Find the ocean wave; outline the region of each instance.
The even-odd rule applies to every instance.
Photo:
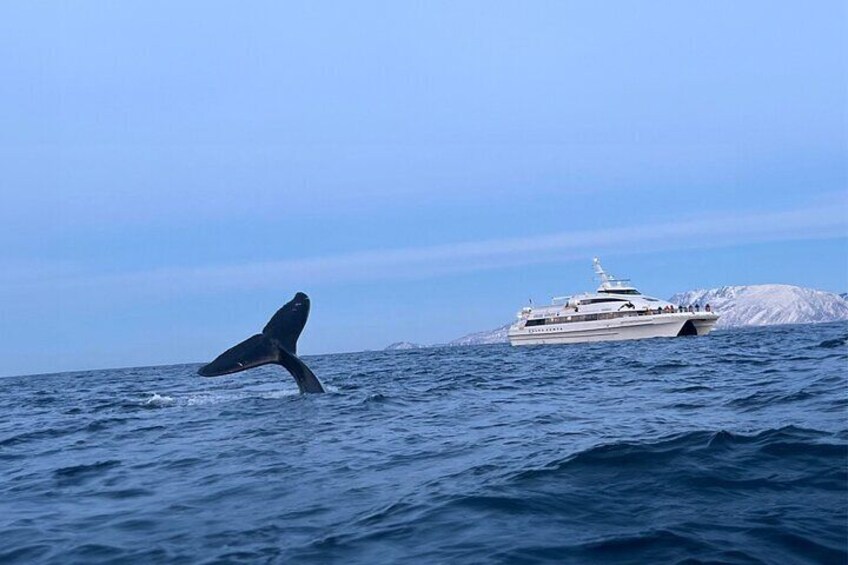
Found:
[[[97,478],[103,475],[112,469],[121,465],[121,461],[117,460],[106,460],[88,464],[81,464],[60,468],[53,471],[53,475],[61,484],[66,486],[73,485],[79,485],[91,479]]]
[[[169,396],[164,395],[160,395],[154,392],[149,394],[151,395],[144,401],[144,405],[149,406],[153,406],[157,407],[168,406],[175,404],[175,399]]]
[[[842,347],[848,345],[848,335],[846,335],[838,338],[828,339],[821,342],[818,345],[819,348],[824,348],[829,349]]]
[[[678,393],[687,393],[708,392],[712,390],[712,387],[701,384],[696,385],[690,385],[679,387],[672,388],[669,392]]]
[[[287,390],[263,391],[216,392],[191,394],[178,400],[179,404],[187,406],[197,406],[210,405],[242,401],[252,399],[273,400],[297,398],[300,396],[298,390]]]
[[[79,431],[79,428],[75,426],[67,426],[63,427],[52,427],[45,429],[34,431],[27,431],[10,436],[0,440],[0,448],[10,447],[35,441],[56,439]]]
[[[825,562],[846,562],[848,550],[837,541],[844,530],[838,521],[847,518],[844,502],[845,486],[848,482],[848,443],[834,434],[791,426],[749,434],[736,433],[724,430],[688,432],[650,441],[613,442],[585,449],[541,467],[516,472],[502,485],[490,485],[476,493],[453,498],[429,513],[433,516],[465,516],[465,520],[513,521],[531,533],[513,549],[500,554],[506,560],[576,559],[582,561],[666,562],[678,560],[684,555],[696,559],[730,562],[751,562],[820,557]],[[782,555],[754,543],[750,552],[740,540],[750,539],[755,531],[768,531],[788,547]],[[818,522],[818,531],[788,534],[786,526],[791,520]],[[799,509],[796,492],[803,492],[819,501],[817,505]],[[542,539],[556,531],[568,532],[560,545],[549,545]],[[768,493],[773,514],[763,514],[762,493]],[[598,529],[614,533],[587,540]],[[733,515],[733,523],[724,524],[723,515]]]
[[[717,453],[733,450],[748,453],[752,458],[760,454],[778,454],[789,457],[831,458],[836,462],[848,461],[848,443],[837,441],[834,435],[821,431],[790,426],[777,429],[770,429],[751,435],[730,432],[725,430],[688,432],[649,442],[619,442],[601,445],[584,450],[552,464],[543,469],[530,471],[518,476],[525,477],[582,466],[614,466],[624,468],[635,465],[642,466],[659,466],[676,458],[710,459]]]
[[[194,366],[84,372],[46,377],[0,379],[0,529],[3,533],[0,561],[37,562],[381,562],[848,563],[848,433],[844,343],[848,324],[720,332],[706,338],[522,349],[505,347],[445,348],[410,354],[363,353],[310,357],[310,364],[334,393],[300,396],[291,380],[260,368],[231,379],[190,379]]]

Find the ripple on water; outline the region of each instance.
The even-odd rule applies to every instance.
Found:
[[[79,485],[89,480],[103,476],[110,470],[121,465],[120,460],[107,460],[105,461],[100,461],[90,464],[82,464],[59,468],[53,471],[53,476],[61,483],[65,485]]]

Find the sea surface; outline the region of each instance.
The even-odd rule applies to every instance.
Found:
[[[299,396],[293,380],[276,366],[213,379],[195,376],[197,365],[108,370],[0,379],[0,562],[41,563],[605,563],[847,563],[848,554],[848,323],[720,331],[706,337],[524,348],[501,345],[305,357],[331,393]]]

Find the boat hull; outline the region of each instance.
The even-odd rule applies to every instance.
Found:
[[[659,337],[676,337],[682,335],[705,335],[712,330],[719,317],[714,313],[675,313],[627,317],[608,321],[574,322],[527,328],[517,324],[511,327],[508,336],[512,346],[528,345],[560,344],[643,339]]]

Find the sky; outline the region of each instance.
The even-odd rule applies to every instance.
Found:
[[[504,324],[525,303],[594,288],[590,258],[599,254],[607,270],[662,298],[689,289],[740,284],[781,283],[848,292],[848,6],[844,1],[792,2],[470,2],[165,2],[124,0],[120,2],[5,2],[0,10],[0,375],[206,361],[261,328],[274,311],[301,289],[312,297],[312,315],[299,345],[304,354],[380,349],[395,341],[436,343]]]

